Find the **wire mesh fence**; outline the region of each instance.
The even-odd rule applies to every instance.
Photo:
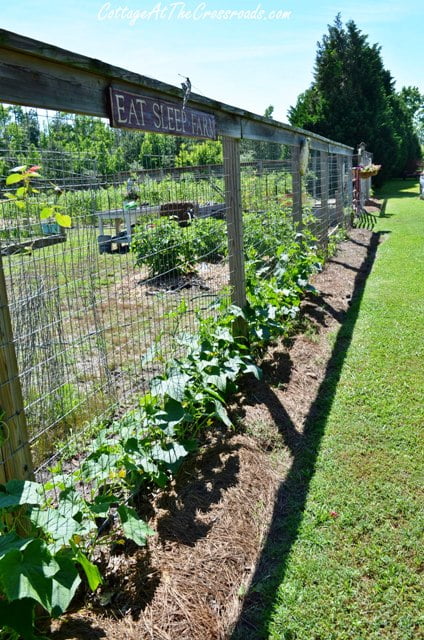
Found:
[[[234,234],[227,216],[228,196],[220,141],[212,144],[201,164],[194,164],[193,144],[183,139],[160,145],[154,136],[112,130],[105,122],[91,118],[3,106],[0,158],[3,197],[1,201],[1,252],[28,437],[36,474],[44,474],[71,440],[81,442],[82,433],[92,434],[97,426],[136,406],[139,397],[148,391],[151,380],[162,371],[166,362],[182,350],[179,335],[195,332],[199,318],[222,311],[231,301],[229,260]],[[308,227],[324,247],[333,228],[346,224],[351,198],[349,194],[351,158],[312,149],[303,179],[298,173],[298,146],[245,139],[241,144],[240,183],[243,236],[243,259],[275,253],[296,224]],[[28,176],[14,184],[5,184],[12,172]]]

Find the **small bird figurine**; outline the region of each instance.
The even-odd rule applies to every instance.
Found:
[[[182,88],[184,92],[183,99],[183,107],[181,108],[185,109],[188,100],[191,92],[191,83],[190,79],[186,76],[186,81],[181,83]]]

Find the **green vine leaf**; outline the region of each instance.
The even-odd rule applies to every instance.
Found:
[[[88,583],[91,590],[95,591],[99,585],[103,583],[102,577],[97,566],[90,562],[88,559],[76,545],[71,540],[70,545],[74,553],[74,561],[80,564],[87,578]]]
[[[64,614],[73,598],[77,589],[81,582],[79,575],[72,558],[66,555],[61,556],[57,555],[55,558],[60,568],[58,572],[53,576],[52,583],[51,612],[54,618]]]
[[[6,597],[11,601],[26,598],[33,598],[51,614],[52,588],[52,577],[59,571],[60,567],[52,557],[46,546],[45,542],[40,539],[34,539],[23,551],[12,550],[0,560],[0,581]]]
[[[38,505],[42,504],[43,500],[42,485],[34,482],[21,480],[11,480],[5,485],[0,485],[0,509],[27,504],[34,505]]]
[[[49,537],[58,542],[60,546],[67,544],[70,538],[79,531],[80,525],[77,521],[70,517],[65,517],[60,513],[58,509],[51,508],[47,509],[41,509],[33,508],[30,513],[30,519],[34,526],[42,529]]]
[[[6,185],[12,185],[17,183],[23,180],[24,179],[24,175],[16,173],[8,176],[7,175],[6,181]]]
[[[54,208],[52,207],[44,207],[40,212],[40,219],[45,219],[51,217],[54,213]]]
[[[0,600],[0,615],[1,627],[11,629],[27,640],[36,640],[37,636],[34,634],[33,625],[35,603],[33,599],[27,598],[22,598],[22,599],[11,602]]]
[[[154,531],[142,520],[138,516],[134,509],[133,509],[122,504],[117,510],[121,520],[123,532],[124,532],[125,536],[140,546],[145,546],[148,536],[154,535]]]
[[[69,215],[58,213],[56,213],[55,216],[56,222],[62,227],[67,228],[71,228],[71,218]]]
[[[151,390],[154,395],[163,396],[168,396],[180,403],[183,400],[186,386],[191,378],[189,375],[182,372],[178,372],[166,379],[154,379],[151,384]]]
[[[0,560],[12,550],[22,550],[26,548],[34,539],[30,538],[25,539],[20,537],[13,531],[5,535],[0,536]]]

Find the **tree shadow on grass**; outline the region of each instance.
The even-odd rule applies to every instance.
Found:
[[[257,640],[268,637],[268,627],[277,590],[284,578],[291,549],[297,538],[308,496],[309,486],[314,473],[321,442],[336,392],[344,362],[351,342],[363,295],[366,281],[373,264],[381,237],[385,232],[372,234],[366,256],[356,276],[351,305],[338,332],[331,356],[327,364],[325,375],[306,419],[303,434],[299,434],[287,413],[272,390],[269,390],[269,409],[277,423],[282,436],[293,455],[293,462],[285,480],[281,485],[276,498],[272,522],[237,624],[231,637],[232,640]]]

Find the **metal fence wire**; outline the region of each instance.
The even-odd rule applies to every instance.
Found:
[[[231,301],[229,258],[232,230],[227,219],[226,179],[220,142],[215,143],[214,156],[201,164],[184,164],[184,139],[155,152],[153,140],[138,132],[114,131],[103,121],[70,115],[11,108],[8,121],[19,125],[20,140],[1,134],[1,252],[14,347],[35,477],[43,478],[71,441],[81,447],[86,433],[88,439],[98,425],[124,414],[148,391],[151,379],[163,371],[165,363],[182,349],[178,337],[184,332],[195,333],[199,317],[220,313]],[[244,255],[275,252],[279,246],[267,243],[267,229],[281,228],[278,244],[284,243],[284,231],[300,221],[295,212],[296,202],[301,198],[303,223],[308,225],[324,247],[332,231],[348,223],[352,198],[351,157],[312,149],[302,181],[298,172],[299,145],[242,140],[240,176]],[[21,184],[6,185],[6,176],[19,166],[37,167],[30,181],[32,196],[18,205],[14,199]],[[77,127],[88,127],[91,148],[69,150]],[[3,466],[24,443],[3,442]],[[71,219],[69,229],[58,224],[56,212]],[[5,429],[14,416],[2,415]],[[110,147],[106,149],[100,142],[106,138]]]

